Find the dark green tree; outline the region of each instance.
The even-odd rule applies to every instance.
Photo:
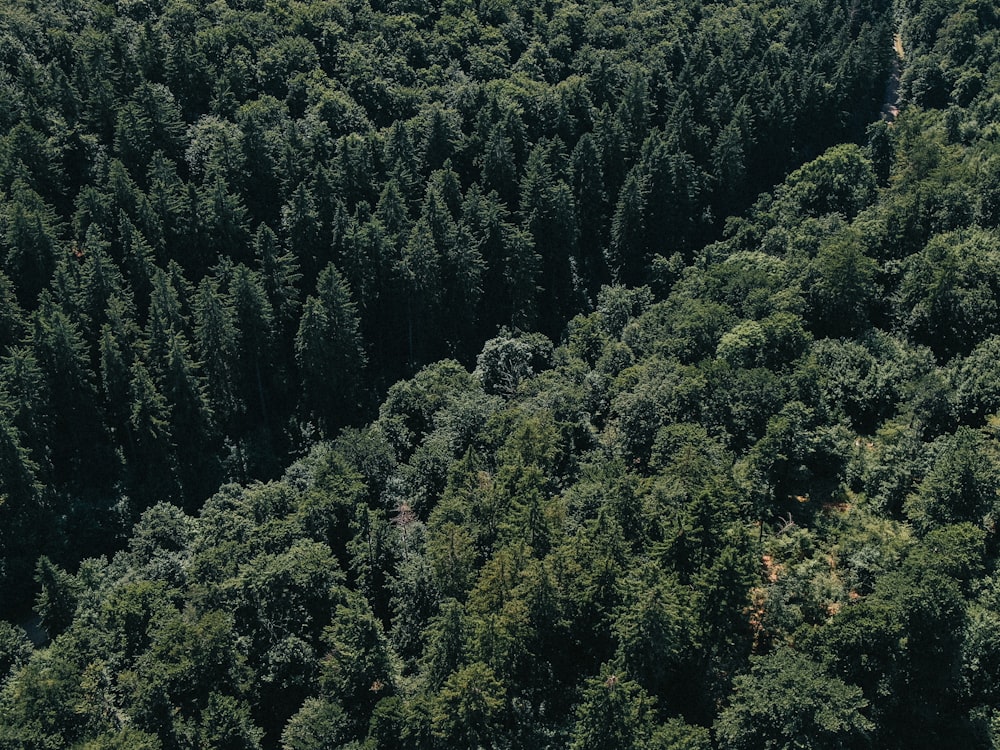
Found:
[[[871,735],[874,725],[865,714],[867,703],[860,688],[846,683],[837,677],[824,672],[821,666],[807,657],[785,647],[765,657],[755,659],[750,673],[736,678],[730,704],[720,715],[715,726],[716,736],[722,748],[866,748],[871,746]]]
[[[480,663],[474,663],[452,673],[445,682],[435,699],[432,720],[434,736],[450,747],[470,747],[495,748],[501,741],[498,735],[503,725],[505,706],[505,689],[487,665]]]
[[[358,413],[363,397],[362,379],[366,358],[362,345],[358,316],[346,282],[336,267],[330,264],[323,270],[317,282],[316,296],[307,297],[295,342],[296,359],[302,384],[300,407],[304,416],[315,419],[323,433],[330,434]]]
[[[617,673],[611,668],[604,668],[600,676],[588,679],[583,691],[582,701],[578,709],[571,747],[575,750],[594,750],[612,747],[629,749],[644,747],[654,716],[654,702],[637,683],[628,679],[626,675]]]

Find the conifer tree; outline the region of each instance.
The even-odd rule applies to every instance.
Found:
[[[44,532],[51,520],[43,505],[44,489],[38,478],[38,467],[32,459],[8,413],[10,406],[3,402],[0,406],[0,607],[9,612],[15,611],[29,591],[31,578],[30,562],[42,547]],[[11,398],[4,393],[4,402]]]
[[[87,232],[87,238],[81,250],[83,254],[83,262],[80,274],[80,283],[74,302],[84,328],[84,332],[90,339],[91,345],[95,344],[101,328],[107,321],[105,316],[108,305],[112,298],[125,299],[130,297],[130,290],[118,267],[108,253],[109,245],[104,239],[97,225],[91,225]]]
[[[23,181],[19,180],[13,185],[11,199],[0,211],[0,239],[4,253],[4,268],[17,287],[19,301],[22,306],[33,307],[40,293],[48,283],[55,268],[58,244],[59,224],[54,210]]]
[[[575,286],[572,259],[577,253],[577,234],[576,209],[571,192],[561,176],[562,164],[565,160],[560,141],[537,144],[529,156],[521,184],[520,211],[524,228],[533,238],[535,250],[541,258],[539,282],[544,292],[539,299],[539,323],[544,332],[554,333],[566,312],[573,307]]]
[[[256,233],[253,244],[255,260],[262,278],[267,297],[274,310],[279,331],[283,340],[288,340],[299,312],[299,284],[303,275],[300,271],[300,262],[301,254],[295,249],[285,251],[274,232],[265,224],[261,224]]]
[[[176,331],[171,337],[166,361],[162,364],[162,373],[159,379],[160,389],[170,409],[170,434],[184,438],[175,440],[178,472],[185,507],[194,508],[211,494],[218,485],[220,478],[216,454],[217,450],[215,425],[206,399],[204,386],[198,372],[198,365],[191,359],[188,342],[182,333]]]
[[[277,453],[274,443],[285,383],[275,347],[275,325],[273,308],[268,300],[260,274],[241,264],[234,269],[230,289],[235,324],[234,373],[237,393],[242,394],[246,409],[240,432],[250,436],[250,471],[274,470]]]
[[[361,339],[358,316],[346,282],[336,267],[330,264],[321,273],[317,283],[316,296],[307,297],[295,342],[296,360],[302,385],[300,407],[303,416],[315,419],[324,434],[330,434],[358,413],[363,392],[361,379],[366,359]]]
[[[0,352],[4,351],[20,339],[23,334],[25,326],[24,312],[18,303],[14,286],[10,279],[0,270]]]
[[[323,247],[320,240],[320,225],[313,195],[305,183],[300,183],[290,197],[289,201],[282,207],[281,216],[282,240],[289,251],[302,265],[307,281],[311,281],[329,260],[326,256],[330,250],[329,246]]]
[[[176,461],[173,438],[170,428],[171,413],[169,405],[146,368],[141,362],[137,361],[132,364],[129,400],[131,406],[129,421],[135,451],[128,461],[128,485],[131,491],[132,506],[129,510],[134,517],[125,520],[132,521],[146,505],[158,500],[174,501],[180,491],[176,476]]]
[[[607,242],[608,224],[607,220],[608,206],[601,163],[602,159],[592,134],[585,133],[578,141],[570,156],[570,184],[577,211],[580,260],[580,275],[585,280],[589,294],[594,295],[600,286],[611,281],[603,251]]]
[[[645,268],[646,253],[645,240],[646,230],[644,217],[646,205],[645,184],[637,168],[629,171],[619,198],[612,222],[609,264],[618,282],[625,284],[633,284],[642,279]]]
[[[198,210],[203,226],[204,252],[197,259],[193,270],[197,275],[215,262],[220,257],[231,258],[237,260],[248,259],[250,240],[247,211],[238,194],[234,193],[220,172],[216,172],[201,189]]]
[[[245,409],[243,401],[245,395],[237,392],[235,361],[237,342],[234,308],[221,293],[217,283],[212,277],[206,276],[199,285],[193,307],[196,357],[201,363],[205,379],[207,400],[216,422],[227,434],[233,434],[236,416]]]
[[[98,402],[95,384],[86,345],[77,326],[55,305],[48,292],[44,292],[34,318],[30,337],[32,350],[45,384],[45,410],[50,421],[46,440],[51,447],[51,458],[57,483],[74,485],[81,482],[94,489],[106,486],[111,468],[104,422],[97,408]]]
[[[151,282],[150,302],[145,333],[147,344],[149,362],[157,373],[161,372],[162,365],[167,361],[172,334],[186,330],[186,322],[179,293],[167,273],[158,267],[154,272]]]
[[[110,324],[105,324],[102,329],[101,339],[99,343],[100,359],[100,376],[106,412],[108,416],[108,426],[120,449],[128,456],[135,455],[135,446],[131,420],[131,368],[130,361],[135,361],[137,353],[129,350],[127,342],[123,344],[121,335],[117,335]]]
[[[442,260],[431,225],[425,216],[420,218],[413,227],[397,270],[405,301],[406,350],[411,367],[429,361],[429,348],[438,318]]]
[[[579,709],[571,746],[573,750],[595,750],[613,747],[628,750],[644,747],[646,737],[651,728],[653,716],[654,703],[641,687],[626,675],[617,673],[611,668],[605,668],[600,676],[588,680]]]

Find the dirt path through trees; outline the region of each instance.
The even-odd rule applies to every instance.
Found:
[[[894,35],[893,43],[894,57],[890,74],[886,84],[884,102],[881,111],[882,118],[892,123],[898,115],[898,94],[901,70],[904,57],[904,51],[901,37],[898,33]]]

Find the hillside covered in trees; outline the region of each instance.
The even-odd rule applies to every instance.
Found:
[[[482,346],[502,325],[558,338],[571,316],[592,308],[603,283],[641,284],[684,267],[704,243],[718,237],[724,220],[793,168],[842,138],[860,138],[877,111],[890,55],[891,18],[886,4],[852,9],[838,2],[614,5],[607,3],[447,4],[308,2],[71,2],[41,6],[26,0],[3,4],[0,80],[0,290],[0,384],[3,493],[17,500],[0,505],[2,602],[20,608],[30,601],[35,560],[40,551],[64,565],[117,548],[143,509],[162,499],[194,512],[225,481],[275,477],[316,440],[373,417],[388,385],[447,355],[471,367]]]
[[[1000,748],[1000,585],[996,578],[1000,474],[1000,16],[990,3],[965,0],[874,2],[461,3],[67,1],[47,7],[17,0],[0,15],[0,587],[0,748],[283,748],[471,748]],[[18,624],[33,605],[51,641],[33,646]],[[891,124],[878,116],[896,68],[900,114]]]

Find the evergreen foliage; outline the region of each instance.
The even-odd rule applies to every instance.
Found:
[[[998,14],[986,4],[959,0],[852,3],[837,1],[455,3],[225,0],[213,3],[10,0],[0,14],[0,748],[407,748],[986,748],[1000,745],[1000,596],[997,578],[1000,471],[1000,202]]]

